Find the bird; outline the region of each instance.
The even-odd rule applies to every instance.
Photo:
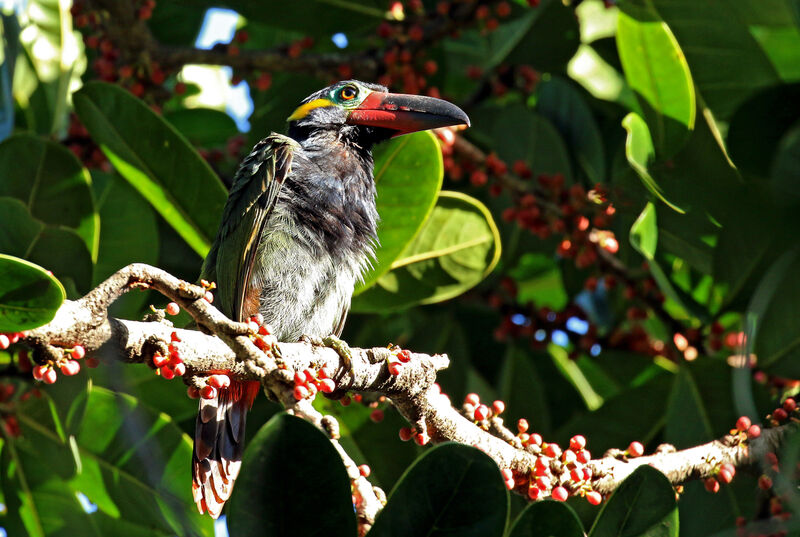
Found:
[[[289,117],[287,135],[272,133],[260,140],[242,161],[234,177],[214,242],[202,266],[200,279],[216,283],[215,306],[232,320],[241,322],[261,313],[279,341],[290,342],[306,337],[340,336],[349,310],[354,287],[374,260],[379,216],[377,211],[372,148],[377,144],[403,134],[448,126],[471,125],[467,114],[457,106],[442,99],[425,96],[390,93],[385,86],[348,79],[328,86],[305,98]],[[233,379],[229,387],[219,390],[215,399],[200,399],[196,422],[192,463],[193,497],[201,514],[207,512],[216,520],[230,496],[241,465],[247,412],[260,389],[259,382]]]

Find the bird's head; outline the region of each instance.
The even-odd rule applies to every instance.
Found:
[[[288,119],[290,136],[299,140],[305,139],[320,131],[335,131],[338,136],[353,140],[367,148],[376,143],[394,136],[440,127],[470,124],[468,116],[458,107],[444,100],[425,96],[389,93],[386,87],[353,80],[349,80],[334,84],[307,97]]]

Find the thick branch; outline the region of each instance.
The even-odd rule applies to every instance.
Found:
[[[449,366],[447,356],[414,353],[397,375],[390,374],[387,363],[396,353],[389,348],[353,349],[349,366],[335,349],[306,342],[279,343],[279,352],[263,352],[253,344],[254,335],[246,324],[230,321],[205,299],[206,289],[180,280],[159,269],[137,263],[120,270],[79,301],[66,301],[52,322],[27,333],[26,341],[40,351],[34,354],[40,361],[59,356],[60,348],[80,343],[90,352],[106,360],[152,364],[152,353],[177,334],[181,358],[188,369],[184,379],[187,383],[207,372],[225,370],[237,378],[261,381],[266,391],[283,403],[290,411],[309,420],[328,434],[342,458],[362,500],[359,515],[365,525],[371,524],[382,504],[383,493],[359,475],[355,464],[338,443],[338,423],[330,416],[324,416],[315,410],[308,399],[298,401],[294,398],[292,379],[295,371],[326,369],[336,381],[338,394],[347,391],[368,392],[388,397],[400,412],[420,433],[429,435],[434,442],[453,441],[477,447],[494,459],[500,467],[511,469],[515,476],[527,476],[542,453],[542,446],[524,444],[496,416],[482,421],[475,420],[475,408],[456,409],[435,383],[437,372]],[[739,467],[758,464],[767,452],[775,452],[790,425],[764,430],[759,438],[746,440],[739,436],[729,436],[713,442],[681,451],[665,450],[650,456],[627,460],[619,451],[587,463],[594,473],[589,485],[602,494],[609,494],[638,466],[648,464],[660,470],[676,485],[692,480],[714,476],[722,463],[729,462]],[[106,317],[108,306],[126,290],[150,287],[177,302],[194,317],[197,324],[214,335],[195,330],[176,329],[164,321],[137,322]],[[581,488],[570,482],[568,467],[556,460],[548,460],[556,482],[577,492]]]

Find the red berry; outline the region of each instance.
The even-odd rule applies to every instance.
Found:
[[[540,446],[543,442],[543,440],[540,434],[536,433],[531,433],[529,437],[528,444],[531,445],[535,445]]]
[[[155,368],[160,368],[169,363],[170,359],[169,357],[164,356],[157,352],[153,356],[153,364]]]
[[[399,436],[402,441],[407,441],[411,439],[415,434],[414,430],[409,427],[404,427],[399,430]]]
[[[208,303],[213,303],[214,297],[213,293],[210,291],[206,291],[204,298]]]
[[[551,495],[552,498],[557,501],[566,501],[569,495],[567,489],[561,486],[558,486],[552,490]]]
[[[534,486],[530,486],[528,489],[528,497],[532,500],[537,500],[539,497],[541,493],[540,489]]]
[[[5,350],[3,349],[7,349],[10,345],[10,341],[9,337],[5,334],[0,334],[0,349]]]
[[[758,482],[758,486],[763,490],[768,490],[772,488],[772,479],[765,475],[763,475],[759,477]]]
[[[185,364],[181,363],[180,363],[173,365],[173,371],[175,376],[183,376],[186,372],[186,368]]]
[[[788,415],[786,411],[782,408],[777,408],[773,413],[773,418],[779,421],[782,421],[787,419]]]
[[[293,394],[296,400],[301,400],[307,398],[310,394],[309,390],[303,385],[295,386]]]
[[[750,439],[754,439],[759,437],[761,433],[761,429],[759,425],[754,424],[749,427],[747,431],[747,437]]]
[[[797,404],[794,398],[787,398],[782,405],[784,410],[787,412],[791,412],[795,410],[797,408]]]
[[[371,475],[371,470],[369,466],[365,464],[363,464],[358,466],[359,472],[361,476],[365,477],[369,477],[370,473]]]
[[[384,418],[384,411],[380,409],[374,409],[370,414],[370,418],[373,422],[377,423],[381,422]]]
[[[188,397],[192,399],[196,399],[200,398],[200,389],[194,386],[189,386],[187,389],[187,393]]]
[[[529,425],[526,419],[523,418],[518,420],[517,424],[517,428],[519,433],[523,433],[527,431],[529,427]]]
[[[55,369],[49,367],[44,372],[42,376],[42,380],[47,384],[52,384],[56,382],[57,378],[57,374]]]
[[[419,433],[415,434],[414,439],[415,443],[421,446],[423,446],[427,444],[430,440],[430,438],[427,433]]]
[[[410,361],[411,359],[411,355],[410,351],[403,349],[398,352],[397,357],[400,361],[401,362],[406,363]]]
[[[480,403],[480,399],[478,395],[474,393],[471,393],[466,396],[464,401],[466,404],[470,404],[474,406],[478,406]]]
[[[213,399],[217,397],[217,389],[212,386],[205,385],[200,391],[201,398],[208,399]]]
[[[494,414],[495,415],[499,415],[503,413],[505,409],[505,404],[502,400],[497,400],[493,402],[492,406],[492,410]]]
[[[637,457],[642,456],[644,452],[644,448],[642,444],[638,441],[634,441],[629,444],[627,451],[629,457]]]
[[[80,372],[80,365],[77,361],[73,360],[69,360],[61,365],[60,369],[63,374],[67,376],[73,376]]]
[[[231,382],[229,376],[224,374],[216,374],[210,376],[207,380],[207,384],[216,388],[221,389],[225,389],[229,387]]]
[[[320,381],[319,388],[321,392],[326,393],[331,393],[335,390],[336,386],[335,382],[331,379],[324,379]]]
[[[91,358],[87,358],[85,364],[86,362],[87,367],[91,368],[95,368],[98,367],[99,363],[100,363],[98,359],[93,357],[89,357]]]
[[[545,455],[551,458],[558,458],[561,454],[561,449],[557,444],[551,443],[547,444],[543,451]]]
[[[729,483],[733,480],[734,474],[725,469],[721,469],[718,473],[718,477],[721,482],[725,483]]]
[[[711,477],[704,480],[704,485],[707,491],[713,493],[717,493],[720,488],[720,484],[715,478]]]
[[[551,486],[551,481],[549,477],[545,476],[537,477],[535,481],[536,487],[543,491],[548,490]]]
[[[32,371],[32,375],[35,380],[43,380],[44,373],[50,368],[46,365],[38,365],[33,367]]]
[[[402,364],[399,362],[389,362],[388,367],[390,374],[396,376],[400,374],[402,368]]]
[[[751,424],[751,421],[749,417],[745,416],[741,416],[737,421],[736,424],[736,428],[740,431],[745,431],[750,428]]]
[[[591,454],[589,450],[584,449],[577,453],[576,458],[577,462],[578,462],[582,464],[587,464],[591,459]]]
[[[481,404],[475,409],[474,414],[474,418],[478,421],[482,421],[488,418],[490,413],[489,408],[485,405]]]
[[[577,452],[585,448],[586,444],[586,439],[581,435],[574,435],[570,440],[570,449]]]
[[[588,502],[592,505],[599,505],[602,501],[602,496],[599,492],[595,491],[591,491],[586,494],[586,498]]]
[[[174,378],[175,377],[175,373],[173,369],[168,365],[161,367],[159,370],[160,375],[166,380],[170,380]]]
[[[570,464],[576,462],[577,458],[576,454],[572,449],[568,449],[563,452],[563,453],[561,458],[563,463]]]

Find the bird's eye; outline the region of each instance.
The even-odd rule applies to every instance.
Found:
[[[340,92],[340,97],[345,100],[351,100],[355,98],[358,92],[356,88],[352,86],[345,86]]]

